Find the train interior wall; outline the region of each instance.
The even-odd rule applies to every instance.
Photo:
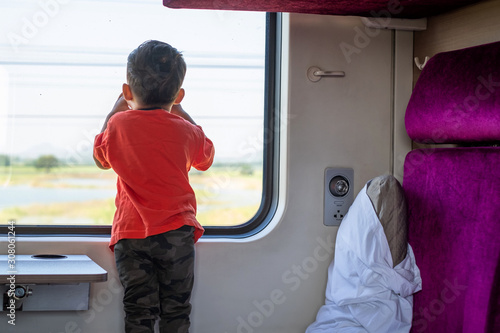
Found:
[[[279,207],[274,219],[264,232],[243,240],[202,240],[197,244],[196,279],[193,295],[192,332],[229,333],[239,332],[300,333],[313,321],[318,309],[324,302],[327,268],[332,259],[337,227],[323,226],[323,176],[326,167],[350,167],[354,169],[354,186],[356,195],[368,179],[390,172],[401,180],[403,157],[412,148],[403,126],[404,112],[414,79],[413,50],[414,35],[410,31],[368,30],[357,17],[340,17],[292,14],[283,16],[282,109],[280,184]],[[16,326],[7,325],[7,320],[0,320],[0,332],[89,332],[98,333],[119,332],[123,330],[122,291],[118,281],[113,255],[109,250],[107,239],[95,237],[17,237],[17,254],[55,253],[68,254],[86,254],[108,271],[108,281],[91,285],[90,306],[89,311],[49,312],[17,312]],[[475,31],[484,38],[481,42],[500,40],[500,23],[494,19],[500,16],[500,1],[491,1],[429,19],[429,30],[415,34],[415,55],[421,57],[440,51],[451,38],[454,45],[470,34],[467,45],[478,42]],[[325,78],[312,83],[305,74],[312,65],[325,70],[343,70],[347,75],[343,78]],[[7,242],[2,238],[0,247],[6,254]]]

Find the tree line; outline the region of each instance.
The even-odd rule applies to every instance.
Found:
[[[61,162],[53,155],[50,154],[46,155],[42,155],[30,163],[37,169],[44,169],[48,174],[53,168],[61,166]],[[0,166],[7,167],[11,166],[13,161],[9,155],[4,154],[0,154]]]

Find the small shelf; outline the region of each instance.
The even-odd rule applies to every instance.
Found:
[[[82,283],[103,282],[107,280],[107,272],[86,255],[67,255],[40,254],[36,255],[16,255],[14,265],[11,269],[7,255],[0,255],[0,279],[7,282],[7,278],[14,274],[16,284],[57,284]]]

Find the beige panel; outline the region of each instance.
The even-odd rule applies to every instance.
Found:
[[[401,183],[403,180],[404,162],[406,154],[412,149],[411,141],[406,131],[404,122],[406,109],[412,90],[412,76],[413,32],[409,31],[395,31],[394,59],[394,105],[393,126],[394,130],[393,149],[393,174]]]

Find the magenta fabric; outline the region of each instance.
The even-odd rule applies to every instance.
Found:
[[[424,143],[459,143],[463,142],[500,141],[500,42],[438,54],[431,58],[425,66],[417,82],[408,105],[405,120],[407,132],[414,141]]]
[[[414,295],[414,315],[412,332],[463,332],[467,333],[490,332],[500,332],[500,183],[500,147],[486,147],[482,148],[450,148],[415,150],[406,156],[403,185],[408,205],[409,227],[409,242],[413,248],[417,264],[421,271],[422,283],[422,291]]]
[[[318,14],[345,15],[352,15],[372,17],[418,18],[430,16],[434,15],[469,4],[479,2],[479,0],[335,0],[326,1],[324,0],[163,0],[163,4],[168,7],[173,8],[210,9],[235,10],[277,12],[288,12]]]

